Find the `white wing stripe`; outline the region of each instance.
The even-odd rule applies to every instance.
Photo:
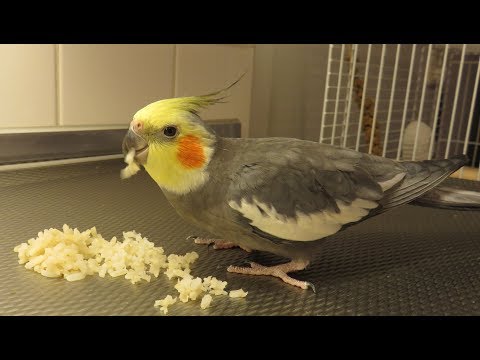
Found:
[[[382,188],[383,191],[389,190],[391,188],[399,182],[405,177],[406,173],[401,173],[396,175],[391,179],[383,182],[379,182],[379,184]]]
[[[337,205],[340,210],[339,214],[332,211],[322,211],[309,214],[305,214],[297,211],[295,219],[278,213],[275,208],[259,201],[253,197],[253,203],[248,202],[243,198],[239,204],[234,201],[229,201],[229,206],[235,210],[239,211],[242,215],[250,220],[252,225],[265,232],[279,238],[295,241],[310,241],[319,239],[334,234],[345,224],[357,221],[366,216],[370,209],[376,208],[378,204],[372,201],[361,199],[356,199],[350,205],[342,201],[337,201]]]

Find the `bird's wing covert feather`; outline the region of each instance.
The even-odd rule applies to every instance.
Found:
[[[282,165],[268,162],[257,162],[242,165],[231,177],[231,181],[227,196],[229,206],[237,217],[237,221],[251,227],[253,232],[271,239],[298,241],[313,241],[335,233],[348,223],[356,222],[367,216],[371,209],[375,209],[384,195],[382,187],[368,172],[359,167],[352,166],[351,171],[334,170],[325,170],[317,167],[306,159],[288,163]]]

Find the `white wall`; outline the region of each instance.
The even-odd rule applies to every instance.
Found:
[[[55,98],[56,94],[55,81],[55,49],[53,45],[0,45],[0,127],[7,127],[11,128],[18,127],[51,126],[56,125],[56,103]]]
[[[274,45],[260,44],[255,47],[255,67],[253,81],[251,122],[250,127],[250,136],[255,137],[275,136],[299,138],[318,141],[325,86],[326,72],[326,67],[328,56],[328,45]]]
[[[35,131],[43,128],[56,130],[74,127],[93,128],[108,128],[125,127],[138,109],[154,101],[175,96],[199,95],[220,89],[231,83],[242,73],[247,71],[246,75],[232,91],[227,103],[218,105],[202,114],[204,119],[238,118],[242,124],[242,134],[247,136],[250,117],[251,89],[254,51],[254,45],[51,45],[0,45],[0,132]]]
[[[203,117],[211,120],[237,117],[242,123],[242,135],[246,137],[249,131],[251,94],[252,88],[252,78],[254,51],[253,46],[225,45],[221,46],[215,45],[181,45],[176,47],[176,63],[174,96],[185,96],[206,94],[216,89],[224,88],[229,85],[245,72],[245,76],[229,92],[228,104],[218,104],[204,111]]]

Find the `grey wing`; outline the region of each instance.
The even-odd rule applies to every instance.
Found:
[[[272,239],[299,241],[313,241],[331,235],[348,226],[369,217],[412,201],[436,186],[450,174],[464,164],[466,160],[464,155],[445,160],[434,160],[418,162],[396,162],[392,160],[337,147],[321,144],[289,140],[288,143],[271,143],[267,146],[276,150],[278,157],[271,156],[269,159],[240,165],[232,176],[227,196],[228,205],[237,221],[251,228],[253,232]]]
[[[368,172],[357,166],[352,171],[332,170],[324,170],[315,167],[307,160],[281,166],[264,162],[245,164],[234,174],[227,194],[228,204],[237,218],[237,222],[243,222],[245,226],[250,226],[253,232],[269,239],[297,241],[314,241],[336,233],[345,225],[359,221],[368,216],[372,209],[377,208],[384,195],[382,184],[374,179]]]

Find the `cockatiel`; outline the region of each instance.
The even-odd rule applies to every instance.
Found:
[[[460,155],[450,159],[415,162],[400,162],[343,148],[309,141],[287,138],[223,138],[215,134],[199,117],[200,109],[216,104],[224,98],[222,90],[208,95],[166,99],[149,104],[135,114],[123,142],[123,151],[135,150],[135,162],[142,165],[162,190],[169,202],[182,217],[200,228],[218,236],[218,240],[196,239],[197,243],[216,243],[215,248],[241,247],[246,250],[266,251],[291,259],[289,263],[268,267],[252,262],[249,267],[229,266],[226,271],[243,274],[276,276],[287,283],[305,289],[314,285],[290,277],[288,273],[305,269],[312,259],[313,250],[323,239],[364,220],[421,197],[466,163],[466,156]],[[419,204],[430,206],[438,200],[434,195]],[[467,204],[463,207],[479,205]],[[439,198],[446,194],[439,193]]]

